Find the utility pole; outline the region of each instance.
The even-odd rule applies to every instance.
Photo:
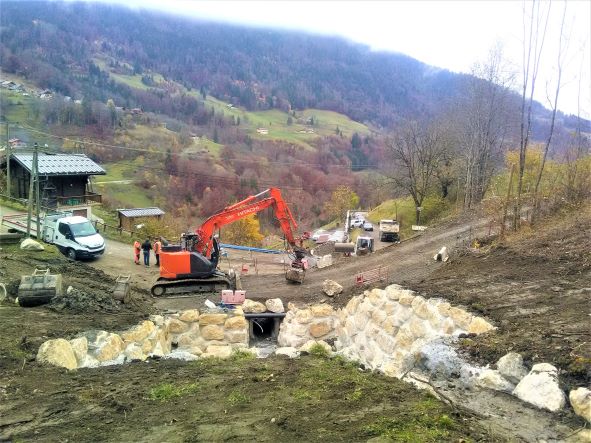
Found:
[[[38,146],[35,142],[34,156],[35,172],[35,190],[36,212],[36,222],[37,234],[37,238],[39,241],[41,237],[40,222],[40,211],[41,207],[40,196],[39,163],[38,156]]]
[[[7,121],[6,123],[6,159],[7,163],[6,170],[6,194],[10,199],[11,195],[11,189],[10,168],[10,161],[11,149],[9,141],[10,137],[9,132],[9,125]]]
[[[31,235],[31,225],[32,219],[33,201],[35,194],[35,189],[34,184],[38,181],[37,168],[38,144],[35,142],[34,147],[31,170],[29,188],[28,206],[27,225],[27,235],[30,239]],[[39,234],[39,222],[37,217],[37,237]],[[37,190],[38,188],[38,182],[37,184]]]

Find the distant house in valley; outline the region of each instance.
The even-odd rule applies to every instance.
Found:
[[[143,112],[141,108],[132,108],[131,111],[132,114],[135,115],[139,115],[143,114]]]
[[[64,211],[71,211],[76,215],[91,217],[91,206],[102,203],[102,195],[92,192],[91,176],[107,174],[104,169],[85,155],[77,154],[51,154],[39,152],[38,157],[38,167],[40,182],[40,194],[43,207]],[[10,155],[10,166],[11,174],[10,187],[12,196],[21,199],[28,199],[33,159],[33,153],[15,153]]]
[[[142,208],[118,209],[119,227],[129,231],[136,231],[136,226],[150,219],[155,219],[160,220],[165,213],[164,211],[157,207],[150,207],[146,208]]]
[[[27,148],[27,143],[17,138],[13,138],[8,141],[10,149],[18,149]]]
[[[268,135],[269,131],[267,128],[257,128],[256,132],[262,135]]]

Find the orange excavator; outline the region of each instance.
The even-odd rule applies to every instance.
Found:
[[[302,260],[308,252],[302,247],[306,235],[297,238],[292,230],[298,228],[289,208],[283,199],[279,189],[271,188],[225,208],[218,213],[210,217],[193,233],[182,234],[180,245],[163,246],[160,255],[160,276],[151,288],[151,292],[155,297],[189,294],[199,292],[215,292],[225,289],[237,289],[237,275],[232,270],[227,274],[217,268],[220,255],[218,240],[214,234],[219,229],[224,226],[270,207],[272,207],[294,258],[286,273],[286,279],[291,282],[302,283],[305,275],[305,268]]]

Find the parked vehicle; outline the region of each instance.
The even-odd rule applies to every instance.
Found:
[[[381,241],[389,241],[393,242],[395,241],[399,241],[399,229],[400,229],[398,221],[394,220],[382,219],[379,224],[379,235]]]
[[[360,228],[363,226],[364,222],[364,220],[359,218],[360,219],[353,219],[351,222],[351,228]]]
[[[319,229],[315,231],[314,232],[311,237],[312,241],[317,242],[322,235],[327,234],[327,231],[323,229]]]
[[[72,216],[71,213],[56,213],[58,214],[47,215],[41,218],[40,223],[40,235],[38,235],[34,219],[31,224],[31,234],[37,238],[51,244],[56,245],[59,250],[70,259],[74,260],[82,258],[93,258],[102,255],[105,250],[105,243],[104,239],[95,229],[91,223],[87,218],[80,216]],[[17,232],[27,232],[27,214],[16,214],[3,217],[2,224],[7,227],[9,231]]]
[[[372,223],[365,221],[362,226],[365,232],[366,231],[372,231],[374,230],[373,225]]]
[[[329,241],[333,241],[337,243],[343,243],[347,241],[347,234],[342,230],[337,230],[329,237]]]

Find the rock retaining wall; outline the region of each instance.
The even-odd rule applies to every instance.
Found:
[[[105,331],[88,331],[71,340],[57,339],[44,342],[38,351],[37,360],[70,369],[116,364],[134,360],[144,361],[150,356],[161,357],[178,355],[188,359],[200,357],[229,357],[235,349],[248,348],[248,323],[243,314],[241,309],[237,308],[234,312],[201,313],[197,310],[189,310],[167,316],[155,315],[128,330],[118,334]]]
[[[288,310],[284,319],[281,324],[278,339],[278,345],[281,347],[288,347],[299,348],[311,340],[329,340],[336,338],[336,328],[338,325],[338,318],[337,313],[331,305],[325,304],[318,304],[307,307],[299,307],[292,303],[289,303]]]

